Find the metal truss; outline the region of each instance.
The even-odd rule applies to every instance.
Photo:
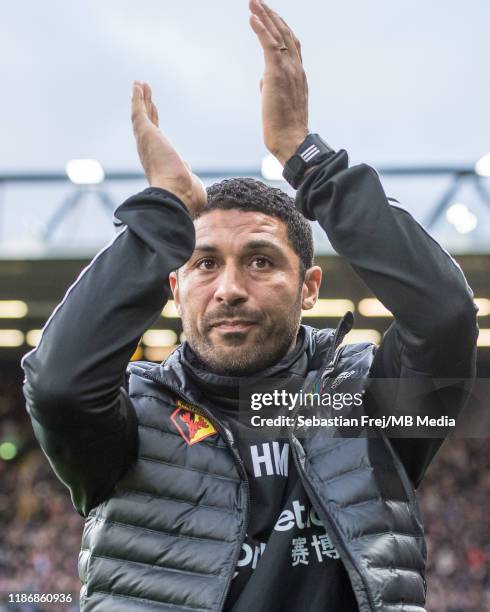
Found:
[[[144,180],[143,172],[107,172],[104,182],[99,185],[73,185],[65,173],[13,173],[0,175],[0,189],[10,184],[35,183],[70,183],[73,188],[50,217],[46,224],[41,237],[45,242],[49,242],[55,230],[70,213],[77,207],[88,194],[94,195],[105,211],[112,217],[116,205],[109,193],[102,185],[112,182]],[[431,208],[425,220],[425,225],[429,230],[438,222],[462,186],[470,182],[479,197],[490,211],[490,191],[485,183],[488,179],[477,174],[473,167],[443,166],[414,166],[412,167],[386,167],[377,169],[380,175],[395,177],[448,176],[449,185],[440,197]],[[227,178],[241,176],[249,176],[263,178],[259,168],[237,168],[232,170],[195,170],[196,174],[203,179]]]

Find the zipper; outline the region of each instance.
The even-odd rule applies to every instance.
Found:
[[[244,518],[239,539],[239,544],[233,557],[232,570],[226,582],[222,597],[218,605],[218,612],[222,612],[227,597],[240,554],[243,543],[245,541],[251,502],[250,485],[244,464],[238,452],[235,448],[235,443],[233,433],[222,425],[207,408],[195,403],[174,387],[164,382],[146,370],[137,374],[152,381],[169,390],[185,402],[198,409],[194,412],[199,413],[210,421],[223,438],[241,472],[246,492],[246,503],[244,511]],[[332,349],[329,359],[333,356],[338,345],[352,326],[353,313],[347,312],[341,321],[334,335]],[[288,437],[291,442],[293,458],[297,467],[300,477],[307,493],[310,488],[306,483],[306,476],[299,464],[296,453],[296,448],[292,438],[292,432],[289,428]],[[338,357],[330,363],[329,373],[333,370]],[[366,593],[371,602],[370,596],[366,587]],[[351,319],[346,320],[349,314]],[[353,562],[353,567],[358,571]],[[316,500],[316,494],[312,493]]]
[[[218,611],[221,612],[224,606],[238,561],[243,543],[245,539],[248,525],[248,517],[251,505],[250,494],[250,487],[248,478],[244,464],[236,448],[233,433],[222,425],[207,408],[196,403],[184,395],[181,391],[176,389],[171,385],[164,383],[158,378],[145,371],[138,374],[157,383],[177,395],[180,399],[196,408],[195,412],[208,419],[215,428],[221,435],[234,458],[235,462],[238,466],[245,486],[246,494],[246,503],[243,516],[243,521],[239,539],[239,544],[233,557],[232,570],[226,582],[224,591],[218,606]]]
[[[322,502],[314,489],[309,482],[308,477],[299,459],[294,433],[294,423],[288,430],[288,435],[290,442],[292,455],[302,483],[308,496],[317,513],[322,520],[327,530],[334,533],[342,551],[349,564],[359,577],[364,587],[364,592],[373,612],[375,609],[375,605],[365,580],[358,568],[352,556],[347,548],[343,543],[343,539],[339,531],[336,526],[322,509]],[[328,356],[327,366],[323,372],[316,379],[313,383],[312,388],[314,389],[318,383],[322,383],[334,371],[340,356],[340,351],[335,354],[338,346],[342,341],[347,332],[351,330],[352,325],[349,320],[343,326],[344,318],[339,325],[332,340],[332,347]],[[300,407],[298,404],[291,416],[295,420]]]
[[[353,316],[351,312],[347,311],[340,322],[335,332],[332,342],[328,362],[332,359],[334,355],[336,350],[343,340],[346,334],[352,329],[353,323]],[[329,365],[333,365],[331,362]]]
[[[292,431],[290,429],[290,438],[293,458],[301,480],[306,492],[312,504],[323,523],[327,526],[329,531],[334,533],[338,542],[342,545],[340,547],[343,551],[345,556],[348,560],[349,564],[358,575],[364,587],[364,592],[373,611],[375,610],[374,602],[365,580],[361,573],[358,569],[352,556],[346,547],[343,543],[343,539],[334,523],[329,518],[327,513],[323,512],[322,507],[322,502],[314,489],[310,484],[307,476],[302,465],[298,458],[296,445],[293,439]]]
[[[330,361],[325,369],[322,373],[318,382],[322,383],[321,384],[321,391],[323,391],[324,387],[323,383],[328,379],[329,379],[331,374],[335,371],[337,364],[340,358],[340,351],[335,352],[334,353]]]

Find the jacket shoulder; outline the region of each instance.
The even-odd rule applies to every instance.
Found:
[[[126,371],[128,378],[132,374],[140,375],[151,370],[151,369],[155,368],[156,364],[155,362],[144,361],[142,360],[140,361],[133,361],[128,364]]]

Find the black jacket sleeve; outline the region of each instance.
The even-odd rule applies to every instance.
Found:
[[[297,193],[296,206],[309,220],[318,220],[338,254],[344,257],[377,298],[393,313],[395,320],[384,336],[371,368],[371,377],[378,379],[398,379],[398,384],[386,384],[379,395],[384,403],[383,412],[411,411],[456,416],[462,408],[476,370],[477,309],[472,293],[459,266],[439,244],[404,210],[389,203],[374,169],[365,164],[349,167],[347,153],[341,150],[316,168],[308,175]],[[392,442],[416,486],[443,439],[413,439],[393,438]]]
[[[159,188],[149,188],[129,199],[115,211],[115,217],[122,222],[123,228],[109,245],[100,251],[68,290],[65,296],[46,323],[38,346],[24,357],[22,364],[25,374],[23,390],[36,437],[57,475],[69,487],[75,508],[83,515],[110,494],[117,481],[137,454],[137,427],[133,408],[126,392],[126,367],[143,333],[159,316],[170,292],[168,274],[184,264],[193,252],[195,236],[193,223],[183,203],[173,194]]]

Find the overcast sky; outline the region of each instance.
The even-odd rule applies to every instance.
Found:
[[[138,170],[129,121],[131,83],[135,79],[146,80],[152,84],[164,131],[193,166],[207,169],[257,166],[265,152],[261,138],[258,82],[263,68],[262,52],[248,23],[248,6],[246,0],[138,0],[34,1],[3,2],[0,24],[0,61],[2,70],[0,171],[63,170],[68,158],[97,157],[107,170]],[[319,132],[335,148],[347,148],[354,162],[363,161],[376,165],[443,163],[471,164],[490,149],[489,0],[352,0],[348,2],[279,0],[270,4],[289,22],[301,40],[310,90],[310,129]]]

